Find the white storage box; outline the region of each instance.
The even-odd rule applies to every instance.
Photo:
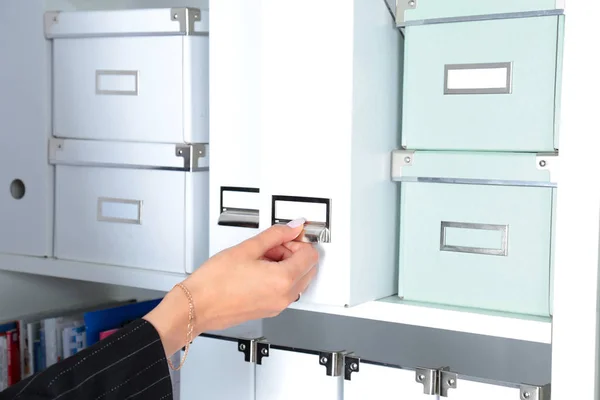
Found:
[[[45,22],[46,36],[53,39],[54,136],[65,138],[166,143],[208,143],[208,11],[188,8],[111,11],[51,12],[46,14]]]
[[[390,150],[399,147],[399,112],[402,36],[394,27],[384,1],[310,0],[298,7],[297,1],[279,0],[262,4],[262,33],[261,118],[260,229],[298,217],[305,217],[322,253],[317,275],[300,301],[319,305],[350,306],[396,294],[397,187],[389,180]],[[294,26],[310,26],[310,29],[293,29]]]
[[[55,258],[182,273],[192,272],[208,257],[208,146],[130,143],[52,139],[50,145],[50,161],[56,165]]]

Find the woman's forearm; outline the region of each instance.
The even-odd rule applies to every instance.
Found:
[[[0,393],[0,400],[27,400],[48,399],[59,400],[116,398],[168,400],[172,398],[172,386],[169,369],[163,348],[162,339],[156,329],[147,321],[140,319],[129,324],[107,338],[58,363],[51,366],[35,375],[16,384]]]

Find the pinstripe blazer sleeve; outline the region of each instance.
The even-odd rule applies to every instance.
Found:
[[[117,399],[148,400],[172,400],[172,387],[169,369],[160,337],[152,325],[141,318],[129,324],[104,340],[62,361],[0,393],[0,400],[70,400],[74,399],[85,400]]]

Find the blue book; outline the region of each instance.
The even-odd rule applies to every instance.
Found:
[[[39,354],[35,357],[38,358],[39,356],[39,371],[46,369],[46,345],[45,330],[42,325],[41,329],[40,330],[40,339]]]
[[[0,333],[4,333],[12,330],[16,330],[17,328],[17,323],[16,321],[12,321],[14,322],[0,323]]]
[[[45,352],[46,351],[42,352],[41,347],[41,342],[38,340],[36,340],[33,345],[33,352],[34,356],[33,365],[33,372],[34,374],[40,372],[44,369],[45,369]]]
[[[120,328],[128,323],[140,318],[144,316],[158,305],[162,299],[155,299],[155,300],[133,303],[106,309],[88,312],[84,313],[84,319],[86,335],[86,343],[87,347],[91,346],[99,341],[99,337],[100,333],[107,330]]]

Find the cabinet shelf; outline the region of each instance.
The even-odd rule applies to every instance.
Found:
[[[493,314],[440,306],[431,306],[405,302],[395,296],[347,308],[299,303],[289,307],[293,309],[371,320],[424,327],[511,339],[549,344],[551,340],[551,322],[550,318],[527,317],[498,313]],[[0,255],[0,270],[3,270],[101,283],[119,285],[159,291],[168,291],[178,282],[185,278],[186,274],[180,274],[99,264],[15,255]]]
[[[158,291],[168,291],[177,283],[184,279],[187,275],[181,274],[108,265],[73,261],[61,260],[53,258],[35,257],[15,255],[0,254],[0,270],[10,271],[84,281],[125,286]]]
[[[395,296],[369,302],[351,308],[319,306],[307,304],[293,304],[290,308],[308,311],[372,320],[467,333],[548,344],[551,343],[552,322],[550,318],[522,316],[505,313],[499,313],[481,312],[444,306],[433,306],[406,302]]]

